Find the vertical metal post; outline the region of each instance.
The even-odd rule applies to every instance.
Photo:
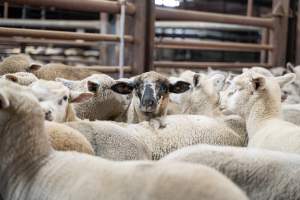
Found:
[[[265,27],[262,31],[261,36],[261,43],[262,45],[267,44],[268,44],[269,40],[269,30],[266,28]],[[260,55],[260,63],[262,63],[262,64],[266,62],[267,60],[268,51],[264,50],[261,50]]]
[[[124,60],[125,46],[125,42],[124,38],[125,34],[125,24],[126,0],[120,0],[121,5],[120,22],[120,39],[119,62],[119,78],[123,78],[124,76]]]
[[[8,18],[8,2],[4,2],[4,16],[3,16],[5,19]]]
[[[272,66],[285,66],[286,60],[287,45],[288,29],[289,8],[289,4],[290,0],[273,0],[273,12],[274,28],[271,35],[273,48],[274,47],[272,55]]]
[[[248,0],[247,7],[247,16],[249,16],[249,17],[253,15],[253,5],[254,7],[253,3],[254,4],[253,0]]]

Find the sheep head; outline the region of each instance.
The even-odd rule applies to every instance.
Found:
[[[162,109],[165,110],[169,101],[169,93],[182,93],[190,89],[190,83],[183,81],[177,81],[173,83],[166,77],[160,74],[153,71],[150,71],[134,77],[126,81],[124,80],[117,81],[117,84],[112,85],[111,89],[115,92],[122,94],[129,94],[133,92],[133,96],[137,101],[138,107],[140,111],[144,114],[153,114],[161,112]]]

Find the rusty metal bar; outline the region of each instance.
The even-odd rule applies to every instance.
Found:
[[[32,6],[51,7],[55,7],[60,9],[73,10],[79,11],[98,12],[105,12],[113,14],[117,14],[120,13],[120,6],[119,2],[115,1],[99,0],[49,0],[8,0],[6,1],[13,4],[28,5]],[[126,13],[130,15],[134,15],[136,11],[136,9],[134,5],[130,3],[129,2],[126,6]]]
[[[99,30],[100,28],[100,21],[90,20],[88,22],[85,20],[53,20],[45,19],[47,20],[33,19],[1,19],[0,22],[0,26],[11,27],[18,27],[39,28],[52,28],[59,29],[57,28],[64,29],[68,28],[73,29],[81,28],[86,29],[95,29]]]
[[[195,21],[212,22],[219,23],[234,24],[260,27],[273,28],[273,20],[272,18],[268,18],[264,19],[256,17],[241,16],[237,15],[221,14],[210,13],[208,12],[192,11],[179,9],[175,9],[161,8],[157,7],[156,10],[156,19],[159,20],[185,21]]]
[[[12,44],[10,43],[19,44],[25,44],[35,46],[42,46],[55,45],[59,45],[78,46],[85,46],[89,47],[94,46],[98,46],[98,43],[93,42],[79,41],[61,40],[43,39],[37,39],[18,37],[0,37],[0,44]]]
[[[248,0],[247,5],[247,16],[251,17],[253,14],[253,8],[254,4],[253,0]]]
[[[116,35],[109,34],[105,34],[83,33],[67,32],[61,31],[54,31],[36,30],[32,29],[10,28],[6,28],[0,27],[0,36],[20,36],[24,37],[41,38],[53,39],[74,40],[96,41],[101,41],[118,42],[120,41],[120,37]],[[126,34],[125,38],[125,42],[129,43],[133,41],[133,37]]]
[[[155,42],[156,44],[156,48],[160,48],[179,49],[192,49],[197,50],[195,49],[201,50],[205,49],[206,50],[210,50],[231,51],[235,51],[254,52],[258,52],[262,50],[266,50],[271,51],[274,49],[271,45],[261,44],[240,43],[234,42],[219,42],[211,41],[191,40],[187,39],[181,40],[168,39],[164,39],[160,40],[158,38]]]
[[[243,63],[237,62],[233,63],[223,62],[192,62],[172,61],[155,61],[154,63],[154,67],[157,68],[176,68],[195,69],[200,69],[209,67],[216,68],[233,68],[250,67],[257,66],[268,67],[272,67],[268,64],[264,63]]]
[[[3,12],[4,14],[3,13],[3,18],[6,19],[8,18],[8,9],[9,5],[8,2],[4,2]]]
[[[264,29],[262,32],[261,39],[261,45],[265,45],[268,44],[269,38],[269,31],[268,29]],[[267,62],[267,58],[268,52],[265,50],[261,50],[260,55],[260,62],[263,63]]]
[[[75,67],[77,68],[81,68],[93,70],[99,71],[105,73],[119,73],[119,67],[117,66],[89,66],[85,67]],[[131,73],[132,71],[132,67],[128,66],[125,66],[123,67],[124,73]]]

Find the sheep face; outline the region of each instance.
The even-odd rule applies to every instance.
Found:
[[[160,74],[153,71],[150,72],[147,72],[126,81],[120,81],[112,86],[111,89],[116,92],[122,94],[129,94],[133,91],[134,98],[138,101],[137,103],[141,112],[145,114],[155,113],[160,112],[161,109],[166,109],[167,105],[169,101],[169,93],[182,93],[190,89],[190,83],[182,81],[178,81],[172,84],[167,78]]]
[[[40,80],[35,82],[29,86],[34,94],[38,99],[43,110],[45,114],[45,119],[49,121],[64,122],[69,108],[69,103],[77,103],[85,101],[92,97],[94,93],[86,92],[82,92],[84,93],[79,92],[71,91],[61,83],[53,81]]]
[[[40,109],[38,105],[38,102],[36,98],[32,95],[30,90],[26,87],[21,86],[10,81],[1,78],[0,83],[0,127],[2,127],[6,126],[6,125],[10,119],[15,117],[15,113],[24,113],[30,107],[37,109]],[[30,105],[34,103],[34,106]],[[30,101],[27,100],[30,99]]]
[[[280,88],[284,85],[289,83],[295,79],[295,74],[288,74],[284,76],[278,77],[266,77],[251,70],[249,70],[234,78],[228,88],[220,94],[221,109],[240,115],[240,116],[245,117],[249,114],[254,104],[263,98],[263,102],[277,108],[280,107],[281,97],[281,92]]]

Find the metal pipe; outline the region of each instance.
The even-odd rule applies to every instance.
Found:
[[[247,16],[251,17],[253,14],[253,8],[254,4],[253,0],[248,0],[247,5]]]
[[[264,63],[243,63],[237,62],[233,63],[221,62],[193,62],[165,61],[155,61],[154,63],[154,67],[157,68],[176,68],[195,69],[200,69],[209,67],[216,68],[234,68],[249,67],[258,66],[267,67],[271,67],[271,65]]]
[[[273,28],[273,20],[272,18],[268,18],[264,19],[256,17],[250,17],[238,15],[220,14],[211,13],[207,12],[193,11],[188,10],[176,9],[161,8],[157,7],[156,10],[156,19],[159,20],[163,20],[184,21],[195,21],[212,22],[219,23],[234,24],[252,26],[260,27]]]
[[[91,29],[95,29],[99,30],[100,28],[100,22],[95,20],[90,21],[78,20],[48,20],[24,19],[1,19],[0,22],[0,26],[11,27],[20,27],[41,28],[60,28],[64,29],[68,28],[73,29],[82,28]]]
[[[0,44],[12,44],[10,43],[19,44],[25,44],[35,46],[48,46],[53,44],[54,45],[58,45],[63,46],[61,45],[72,46],[85,46],[89,47],[96,46],[99,44],[95,42],[76,41],[64,40],[40,39],[36,39],[19,37],[18,38],[12,37],[14,38],[8,37],[0,37]]]
[[[160,48],[181,49],[195,49],[204,50],[202,49],[209,50],[231,51],[257,52],[263,50],[273,51],[273,48],[271,45],[261,44],[241,43],[233,42],[221,42],[209,41],[193,40],[189,39],[179,40],[169,39],[165,39],[159,40],[158,38],[155,42],[156,44],[156,48]]]
[[[97,41],[103,41],[118,42],[120,41],[120,37],[116,35],[108,34],[104,34],[84,33],[67,32],[61,31],[53,31],[37,30],[31,29],[11,28],[6,28],[0,27],[0,36],[20,36],[25,37],[42,38],[53,39],[74,40]],[[126,34],[125,38],[125,42],[132,43],[133,41],[133,37]]]
[[[3,16],[5,19],[8,18],[8,9],[9,5],[8,2],[4,2],[3,13],[4,13]]]
[[[120,0],[121,6],[120,24],[120,44],[119,61],[119,78],[123,78],[124,76],[124,68],[123,70],[124,65],[124,61],[125,43],[124,39],[125,33],[125,21],[126,9],[125,11],[126,5],[126,1],[124,0]]]
[[[60,9],[73,10],[79,11],[98,12],[105,12],[113,14],[117,14],[120,13],[120,7],[121,7],[119,3],[115,1],[99,0],[46,0],[7,0],[7,2],[9,2],[13,4],[17,4],[34,6],[51,7],[55,7]],[[130,15],[134,15],[136,10],[135,6],[131,3],[128,3],[126,7],[126,13]]]
[[[79,67],[77,68],[82,68],[87,69],[99,71],[105,73],[118,73],[119,71],[119,66],[89,66],[85,67]],[[124,66],[123,69],[124,73],[131,73],[132,71],[132,67],[128,66]]]

